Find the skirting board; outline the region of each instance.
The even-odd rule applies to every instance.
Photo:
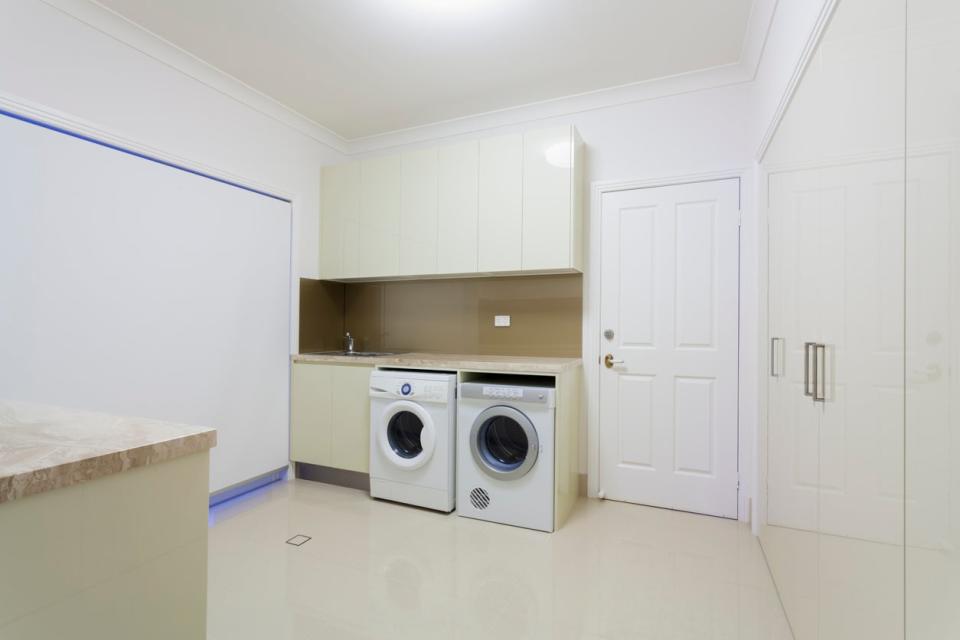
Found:
[[[299,462],[295,462],[295,478],[319,482],[361,490],[369,492],[370,486],[369,474],[365,473]]]
[[[370,487],[369,475],[365,473],[333,468],[305,463],[295,462],[295,477],[297,478],[367,491]],[[580,473],[578,477],[578,492],[581,497],[587,496],[587,475]]]

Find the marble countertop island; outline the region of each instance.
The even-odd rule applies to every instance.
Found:
[[[216,430],[144,418],[127,417],[12,401],[0,400],[0,504],[134,468],[158,463],[210,449],[216,445]]]

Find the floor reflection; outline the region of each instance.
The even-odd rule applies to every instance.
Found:
[[[728,520],[611,502],[582,500],[568,525],[553,535],[460,518],[373,500],[362,492],[303,481],[268,486],[256,498],[230,508],[230,518],[218,519],[210,529],[209,638],[219,640],[253,638],[511,638],[788,640],[791,636],[759,546],[747,526]],[[295,533],[313,536],[302,548],[283,544]]]

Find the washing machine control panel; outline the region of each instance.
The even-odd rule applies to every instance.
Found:
[[[443,401],[447,399],[447,390],[446,385],[419,381],[412,381],[410,382],[401,382],[397,387],[397,394],[403,397],[415,398],[420,400],[433,401]]]

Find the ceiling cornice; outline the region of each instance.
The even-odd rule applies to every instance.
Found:
[[[191,78],[226,96],[311,138],[341,153],[349,153],[349,142],[324,126],[308,118],[148,30],[93,0],[40,0],[53,8]]]
[[[237,101],[345,155],[365,154],[401,146],[455,137],[552,118],[559,118],[585,112],[692,92],[745,83],[754,79],[778,0],[754,0],[751,10],[739,61],[731,64],[498,110],[360,138],[348,139],[301,114],[93,0],[40,0],[46,4]]]

